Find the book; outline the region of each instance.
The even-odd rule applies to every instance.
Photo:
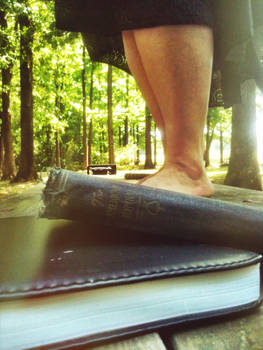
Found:
[[[256,253],[242,250],[198,244],[188,244],[162,237],[154,237],[129,235],[128,231],[115,232],[79,222],[21,217],[0,220],[0,350],[41,349],[66,349],[148,331],[179,323],[238,312],[256,307],[260,302],[260,266],[261,256]]]
[[[208,198],[204,198],[132,184],[85,175],[61,169],[55,169],[51,172],[43,194],[44,206],[40,217],[51,218],[61,218],[81,221],[85,221],[87,225],[93,224],[144,232],[186,240],[190,242],[213,244],[254,250],[262,253],[263,245],[263,210]]]

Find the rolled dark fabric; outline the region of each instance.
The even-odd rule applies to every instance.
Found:
[[[263,252],[263,214],[262,210],[213,199],[192,196],[184,194],[121,182],[113,180],[102,179],[65,170],[55,169],[51,172],[43,194],[44,207],[41,211],[40,217],[54,219],[66,219],[86,222],[89,225],[101,225],[110,227],[117,230],[122,230],[123,234],[131,234],[144,233],[167,236],[186,241],[213,244],[253,250],[259,252]]]

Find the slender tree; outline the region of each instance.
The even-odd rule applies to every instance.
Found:
[[[55,147],[56,161],[56,167],[61,167],[61,151],[60,132],[58,124],[56,127],[55,136],[55,143],[56,149]],[[59,91],[61,91],[61,88],[57,81],[55,81],[56,91],[55,105],[55,109],[57,116],[57,120],[61,119],[60,118],[60,115],[62,111],[62,105],[60,97]]]
[[[130,74],[126,73],[126,93],[125,104],[126,114],[124,122],[124,128],[123,145],[124,147],[128,145],[129,139],[129,118],[128,114],[129,102],[129,75]]]
[[[45,153],[45,160],[46,158],[45,166],[50,166],[52,163],[52,146],[51,135],[52,133],[50,124],[48,124],[42,128],[43,132],[44,135],[46,136],[44,141],[43,144],[43,149]]]
[[[61,167],[61,149],[60,147],[59,134],[57,130],[55,134],[56,146],[56,167]]]
[[[205,167],[208,167],[210,164],[210,149],[214,134],[214,132],[215,128],[211,128],[211,116],[209,112],[207,116],[206,129],[206,145],[204,157],[205,163]]]
[[[87,105],[86,86],[86,51],[84,43],[83,45],[83,54],[82,58],[83,58],[82,78],[82,93],[83,113],[82,118],[83,120],[83,169],[86,170],[87,168]]]
[[[151,126],[152,118],[150,114],[149,110],[146,106],[145,111],[145,163],[144,168],[146,169],[150,169],[154,168],[154,165],[152,161],[152,156],[151,137]]]
[[[16,172],[16,168],[13,149],[13,142],[11,126],[11,115],[9,111],[10,101],[10,84],[12,75],[9,67],[2,70],[2,79],[4,88],[2,94],[2,124],[3,146],[4,153],[3,166],[3,170],[2,179],[6,180],[11,179],[15,176]]]
[[[224,145],[223,130],[222,122],[220,122],[220,165],[222,166],[224,163]]]
[[[154,167],[158,166],[157,165],[157,126],[155,122],[154,123]]]
[[[210,108],[207,116],[206,127],[206,146],[204,154],[205,165],[207,168],[210,164],[210,150],[212,142],[214,137],[215,131],[217,125],[220,121],[222,117],[221,114],[220,110],[217,108]]]
[[[119,124],[118,131],[118,143],[119,147],[121,147],[123,143],[122,142],[122,129],[120,125]]]
[[[92,153],[93,135],[93,118],[91,113],[88,133],[88,164],[91,165],[92,163]],[[93,108],[93,96],[94,78],[95,65],[93,62],[91,65],[90,81],[89,98],[89,107],[91,111]]]
[[[0,177],[2,176],[3,170],[3,165],[4,155],[4,151],[3,136],[1,128],[0,129],[1,133],[0,131]],[[1,112],[0,114],[0,121],[1,119]]]
[[[232,123],[232,128],[231,151],[230,162],[228,172],[225,180],[225,184],[228,185],[253,189],[258,190],[262,190],[257,153],[256,121],[256,87],[253,80],[248,80],[242,84],[241,90],[242,94],[242,103],[233,106]]]
[[[137,123],[136,128],[136,150],[135,165],[139,165],[140,161],[140,146],[139,148],[140,143],[140,140],[139,127]]]
[[[65,69],[65,63],[61,64],[61,63],[58,57],[57,58],[57,64],[54,76],[55,96],[55,112],[57,120],[57,122],[55,126],[55,134],[56,156],[56,166],[61,168],[62,164],[62,148],[63,142],[61,142],[62,138],[63,129],[61,126],[61,124],[65,110],[63,95],[64,85],[64,77],[63,73]]]
[[[19,169],[17,176],[15,177],[15,181],[25,181],[37,179],[37,174],[34,165],[34,154],[33,131],[33,54],[32,50],[34,31],[32,22],[26,10],[23,13],[19,15],[20,37],[20,82],[21,90],[20,94],[21,100],[21,149]],[[26,0],[22,1],[28,11],[29,6]]]
[[[11,179],[15,176],[16,172],[16,168],[13,149],[13,143],[11,123],[11,115],[9,110],[10,106],[10,96],[12,73],[12,62],[9,58],[6,65],[2,69],[2,110],[1,117],[2,121],[1,130],[1,139],[2,145],[1,149],[2,157],[2,179],[6,180]],[[6,14],[5,11],[0,10],[0,24],[2,31],[2,45],[3,45],[2,49],[8,50],[8,39],[4,33],[7,28]]]
[[[115,163],[114,150],[113,128],[113,122],[112,103],[112,66],[108,64],[107,84],[108,107],[108,134],[109,154],[109,163],[111,164]]]

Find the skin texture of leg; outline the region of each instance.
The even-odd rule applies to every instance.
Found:
[[[155,105],[158,105],[162,117],[165,139],[165,162],[163,168],[155,175],[145,180],[142,185],[155,187],[200,196],[210,196],[213,192],[213,188],[206,174],[203,163],[203,131],[207,113],[212,71],[213,51],[213,36],[212,31],[208,26],[186,25],[178,26],[165,26],[133,30],[133,35],[136,45],[136,55],[140,55],[140,62],[143,67],[148,86],[150,85],[152,94],[155,98]],[[124,36],[124,41],[127,53],[129,44]],[[157,115],[151,111],[155,120]],[[145,96],[146,101],[148,105],[147,96]],[[138,78],[142,79],[140,73]],[[138,79],[135,73],[134,78]],[[127,59],[129,64],[129,55]]]
[[[148,79],[142,63],[140,54],[139,54],[137,46],[135,40],[133,31],[123,31],[122,34],[126,58],[130,69],[138,85],[150,111],[152,116],[153,116],[157,126],[161,133],[164,140],[164,122],[160,108]]]

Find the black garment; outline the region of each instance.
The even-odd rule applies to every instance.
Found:
[[[241,83],[247,79],[253,78],[257,80],[258,85],[263,87],[263,72],[259,62],[255,42],[251,40],[260,37],[255,35],[254,30],[263,24],[263,0],[150,0],[56,0],[56,15],[57,27],[64,30],[83,32],[83,37],[92,60],[111,64],[128,72],[130,72],[125,58],[121,35],[121,31],[130,29],[152,27],[162,25],[175,25],[186,24],[207,25],[213,28],[215,41],[214,67],[210,100],[210,106],[223,106],[228,107],[241,101],[240,92]]]
[[[210,0],[94,0],[56,0],[56,8],[57,26],[64,29],[74,31],[97,33],[106,36],[110,36],[118,34],[123,30],[133,29],[145,27],[150,27],[168,24],[203,24],[212,25],[212,16]]]

